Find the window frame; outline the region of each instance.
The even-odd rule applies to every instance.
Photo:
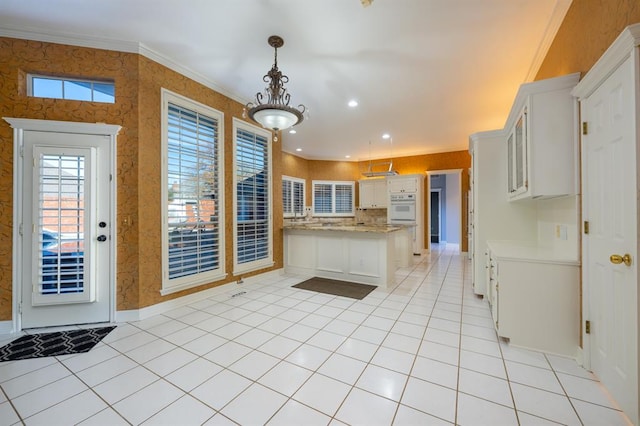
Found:
[[[55,99],[68,100],[82,102],[91,102],[111,104],[115,104],[116,100],[116,90],[115,81],[111,80],[88,79],[80,78],[63,77],[51,75],[32,73],[27,73],[27,96],[48,99]],[[62,97],[43,96],[34,93],[34,79],[57,80],[62,82]],[[91,83],[91,100],[74,98],[72,97],[64,97],[64,82],[77,83]],[[94,84],[112,85],[113,89],[113,101],[95,100],[94,95],[95,91]]]
[[[162,158],[161,191],[162,243],[162,285],[161,294],[165,295],[224,279],[227,275],[225,271],[225,245],[224,162],[224,114],[213,108],[163,88],[161,88],[161,152]],[[218,268],[208,271],[171,279],[169,277],[169,207],[167,201],[169,197],[168,171],[168,135],[169,125],[168,121],[169,103],[192,111],[217,121],[217,147],[218,167],[216,179],[218,183],[216,209],[218,213]]]
[[[233,120],[233,185],[233,242],[234,246],[233,255],[233,274],[237,276],[241,274],[271,267],[275,264],[273,254],[273,175],[272,133],[266,129],[256,126],[234,117]],[[268,253],[267,258],[241,263],[238,262],[238,199],[237,192],[238,178],[237,171],[238,167],[237,160],[237,135],[239,130],[255,134],[266,139],[268,172],[267,175],[267,191],[268,199],[267,204],[268,210],[267,217],[268,231],[267,229]]]
[[[283,211],[283,218],[290,218],[301,217],[305,215],[306,191],[306,180],[301,178],[284,175],[282,175],[283,193],[282,199]],[[294,185],[297,184],[302,184],[302,205],[300,206],[300,210],[298,210],[295,201],[295,192]],[[287,206],[285,205],[284,192],[285,191],[284,184],[285,182],[289,182],[291,185],[290,190],[291,210],[287,210]]]
[[[312,212],[314,217],[355,217],[355,181],[340,181],[318,180],[312,180]],[[316,209],[317,204],[316,199],[316,185],[331,185],[331,212],[317,212]],[[339,185],[343,185],[350,186],[351,190],[351,207],[349,212],[336,212],[336,187]]]

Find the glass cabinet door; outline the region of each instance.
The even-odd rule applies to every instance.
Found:
[[[523,193],[527,192],[528,188],[527,161],[527,113],[525,107],[517,120],[507,139],[508,157],[508,191],[510,198]]]

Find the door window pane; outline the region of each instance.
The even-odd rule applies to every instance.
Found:
[[[85,158],[81,156],[53,155],[41,154],[39,160],[38,170],[39,178],[39,185],[38,241],[36,245],[38,254],[38,292],[43,295],[70,293],[82,293],[84,289],[84,240],[85,194]]]

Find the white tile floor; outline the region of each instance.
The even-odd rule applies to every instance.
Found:
[[[0,363],[0,424],[95,425],[227,425],[322,425],[429,425],[433,424],[498,425],[588,424],[599,425],[626,425],[628,421],[595,378],[568,359],[511,347],[497,338],[486,302],[474,295],[468,282],[469,261],[452,249],[434,248],[431,254],[416,259],[414,267],[397,270],[395,288],[378,289],[359,301],[290,288],[304,277],[285,276],[245,286],[246,293],[232,298],[238,287],[217,296],[138,322],[122,324],[87,354]]]

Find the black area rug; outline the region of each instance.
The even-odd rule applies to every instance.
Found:
[[[0,348],[0,361],[22,360],[33,358],[55,356],[87,352],[91,349],[116,327],[114,325],[109,327],[82,329],[27,335],[21,337]]]
[[[376,286],[356,283],[323,278],[315,277],[292,286],[292,287],[345,297],[361,300],[377,287]]]

